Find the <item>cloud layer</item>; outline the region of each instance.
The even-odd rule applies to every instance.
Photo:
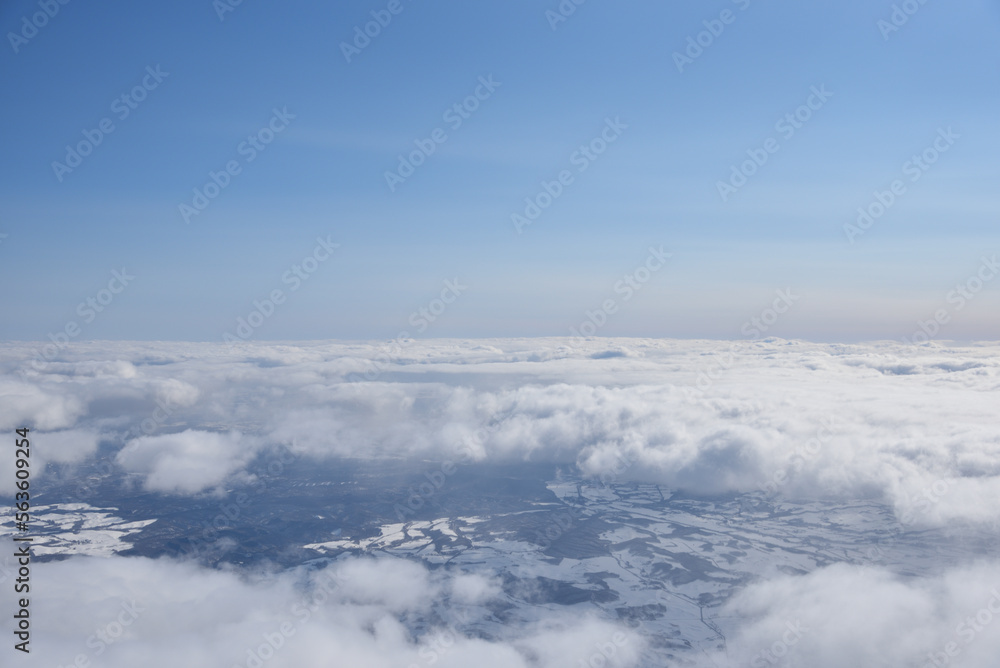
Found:
[[[116,461],[126,472],[143,476],[145,488],[151,491],[170,493],[195,493],[222,483],[235,472],[241,470],[254,456],[257,446],[252,440],[235,431],[221,433],[193,430],[186,430],[178,433],[152,436],[142,436],[128,442],[117,454]]]
[[[28,344],[5,344],[0,351],[0,393],[11,400],[0,403],[0,422],[7,430],[26,423],[60,441],[79,433],[77,460],[94,451],[92,434],[97,434],[123,470],[139,475],[148,489],[177,494],[202,493],[241,475],[255,455],[281,446],[307,458],[400,456],[441,461],[467,456],[484,461],[546,461],[578,464],[587,474],[650,481],[697,493],[760,492],[794,498],[883,497],[906,523],[997,522],[1000,509],[980,500],[1000,495],[1000,428],[995,419],[995,394],[1000,384],[1000,346],[904,345],[886,342],[862,345],[822,345],[773,339],[742,343],[630,339],[528,339],[475,341],[441,340],[380,343],[246,344],[91,343],[66,347],[56,361],[32,364],[36,351]]]
[[[100,665],[109,668],[147,666],[318,668],[333,665],[385,667],[577,668],[582,664],[625,668],[642,665],[646,640],[641,632],[611,622],[543,609],[539,618],[504,625],[503,637],[481,637],[476,623],[491,616],[505,596],[485,574],[428,569],[414,562],[398,559],[348,558],[321,568],[241,575],[168,559],[75,557],[36,566],[35,579],[46,584],[33,595],[34,638],[31,665]],[[821,668],[868,665],[993,667],[1000,648],[1000,563],[986,562],[944,570],[937,576],[913,581],[880,569],[836,564],[806,575],[782,576],[750,585],[724,606],[715,618],[727,638],[725,652],[711,655],[680,651],[677,656],[688,666],[779,666]]]
[[[781,577],[748,587],[726,605],[721,613],[741,620],[728,646],[730,656],[741,658],[740,665],[824,668],[879,665],[941,668],[950,665],[984,668],[993,664],[1000,653],[1000,565],[992,562],[951,569],[934,578],[907,580],[882,570],[837,564],[803,576]]]
[[[33,429],[33,484],[44,485],[46,464],[75,465],[99,456],[153,493],[200,496],[249,479],[255,459],[284,449],[310,461],[341,457],[404,457],[439,462],[469,458],[485,462],[534,461],[574,464],[596,478],[650,481],[695,494],[750,492],[794,499],[880,498],[892,505],[901,523],[914,525],[997,524],[1000,486],[1000,431],[994,415],[1000,380],[1000,346],[821,345],[775,340],[741,343],[703,341],[538,339],[407,342],[401,346],[350,342],[279,345],[91,343],[66,347],[56,361],[33,365],[34,347],[19,343],[0,346],[0,423],[7,430],[26,425]],[[408,560],[345,558],[321,568],[302,567],[275,573],[216,570],[172,559],[77,557],[36,566],[37,592],[33,593],[38,665],[69,665],[78,658],[105,666],[305,667],[332,665],[575,668],[582,665],[642,666],[647,634],[606,621],[541,607],[503,626],[503,636],[484,634],[477,621],[502,613],[507,595],[496,573],[435,569]],[[726,652],[684,655],[689,666],[947,665],[991,667],[1000,651],[1000,565],[990,561],[939,569],[925,577],[907,577],[878,568],[839,564],[796,575],[779,574],[753,582],[712,614],[726,638]],[[13,481],[10,458],[1,458],[0,486]]]
[[[431,572],[415,562],[397,559],[350,559],[316,570],[295,569],[276,574],[239,575],[168,559],[76,557],[35,567],[35,579],[46,584],[32,598],[34,625],[31,666],[97,665],[114,668],[191,666],[197,668],[317,668],[331,666],[409,667],[572,668],[600,653],[599,643],[613,644],[611,667],[634,667],[643,641],[631,631],[609,622],[552,615],[542,624],[510,625],[508,637],[487,639],[474,633],[476,621],[492,614],[483,605],[501,596],[485,576],[474,573]],[[2,626],[11,636],[12,623],[7,619]],[[458,597],[447,607],[441,604],[454,594]]]

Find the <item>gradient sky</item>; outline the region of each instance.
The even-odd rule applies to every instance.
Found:
[[[895,11],[889,0],[816,3],[718,0],[704,3],[586,1],[554,29],[545,12],[558,10],[558,0],[470,3],[400,0],[401,11],[348,63],[341,46],[390,2],[243,2],[221,18],[211,0],[101,4],[68,2],[27,40],[10,41],[40,4],[20,0],[0,3],[3,159],[0,163],[0,339],[44,340],[73,321],[81,328],[75,339],[219,340],[276,288],[286,297],[250,339],[389,338],[413,329],[410,315],[430,306],[451,278],[468,287],[420,336],[568,335],[608,298],[617,303],[599,335],[741,338],[744,324],[773,304],[776,289],[790,288],[800,298],[766,333],[815,340],[901,339],[943,307],[949,319],[937,335],[949,339],[997,339],[1000,281],[990,282],[959,311],[947,295],[1000,249],[1000,125],[1000,1],[926,2],[891,34],[878,28]],[[517,234],[510,217],[566,168],[575,180],[532,224]],[[905,182],[906,192],[852,245],[843,231],[895,178]],[[242,170],[205,210],[186,223],[178,208],[232,159]],[[384,174],[439,127],[448,137],[393,193]],[[716,184],[772,137],[780,148],[724,203]],[[52,166],[107,117],[115,129],[60,182]],[[294,292],[282,277],[328,235],[340,249]],[[609,117],[629,126],[582,174],[570,161],[575,150],[599,136]],[[652,244],[674,254],[629,301],[615,284],[644,263]],[[501,85],[454,131],[442,115],[491,75]],[[238,146],[268,124],[276,107],[296,116],[251,163]],[[903,165],[949,127],[959,138],[913,183]],[[89,323],[77,306],[95,297],[121,267],[137,277]],[[788,139],[774,125],[824,85],[833,95]],[[682,72],[673,57],[726,9],[731,21]],[[123,120],[112,105],[158,66],[168,74]]]

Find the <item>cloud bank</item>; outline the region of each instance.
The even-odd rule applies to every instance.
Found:
[[[754,493],[794,500],[877,498],[890,504],[902,524],[915,526],[996,525],[1000,487],[1000,429],[994,416],[1000,379],[1000,345],[825,345],[776,340],[736,343],[708,341],[529,339],[476,341],[436,340],[395,345],[346,342],[275,344],[90,343],[67,346],[57,360],[37,365],[31,344],[0,345],[0,425],[33,428],[33,484],[43,488],[48,465],[76,466],[99,457],[153,494],[198,496],[250,481],[255,459],[283,450],[315,462],[341,457],[403,457],[421,461],[544,462],[571,464],[597,478],[645,481],[696,494]],[[343,557],[332,563],[271,573],[213,569],[184,560],[115,557],[76,558],[36,565],[32,576],[45,585],[33,593],[37,665],[261,667],[346,665],[428,667],[578,668],[582,665],[643,666],[652,633],[565,610],[529,606],[524,617],[504,618],[500,635],[479,623],[505,613],[509,595],[496,573],[426,567],[410,560]],[[880,568],[837,564],[794,575],[778,573],[752,582],[712,614],[725,638],[725,650],[711,655],[677,650],[678,661],[691,666],[804,666],[887,665],[992,667],[1000,650],[1000,564],[987,561],[937,567],[921,578]],[[11,458],[0,458],[0,491],[9,491]]]
[[[908,580],[882,570],[837,564],[803,576],[781,577],[748,587],[725,605],[721,614],[736,616],[742,621],[728,646],[729,656],[741,659],[735,665],[825,668],[878,665],[940,668],[950,665],[984,668],[995,663],[995,657],[1000,655],[1000,566],[994,562],[950,569],[935,578]],[[724,657],[718,656],[704,665],[727,665]]]
[[[1000,508],[980,500],[1000,496],[1000,426],[995,419],[996,391],[1000,386],[1000,345],[951,346],[939,343],[911,346],[888,342],[853,345],[825,345],[773,339],[739,342],[567,338],[563,339],[439,340],[380,343],[327,342],[296,344],[83,343],[65,347],[56,361],[32,364],[36,352],[30,344],[4,344],[0,352],[0,424],[8,429],[27,424],[43,433],[80,434],[75,459],[94,453],[93,433],[123,470],[135,474],[149,490],[194,495],[240,479],[254,456],[283,446],[307,458],[402,456],[421,460],[540,461],[576,464],[589,475],[657,482],[671,488],[705,494],[755,492],[795,499],[877,497],[891,504],[903,523],[939,525],[955,522],[997,523]],[[0,469],[0,486],[12,479]]]
[[[586,664],[625,668],[642,666],[646,640],[637,630],[602,620],[545,610],[540,618],[505,624],[503,637],[483,637],[476,625],[504,604],[504,592],[492,585],[489,574],[432,570],[403,559],[347,558],[318,569],[299,568],[278,573],[237,574],[170,559],[75,557],[36,566],[37,580],[46,584],[32,598],[35,627],[32,666],[102,665],[108,668],[150,666],[317,668],[333,665],[394,667],[575,668]],[[773,666],[824,668],[872,665],[992,668],[1000,649],[1000,563],[984,562],[945,570],[939,576],[910,580],[880,569],[837,564],[803,575],[778,577],[747,586],[717,613],[727,639],[725,652],[708,655],[678,651],[679,666]]]
[[[509,625],[507,638],[482,638],[475,632],[476,622],[492,614],[486,606],[503,595],[490,585],[489,577],[474,573],[431,572],[417,563],[399,559],[348,559],[317,570],[296,569],[275,574],[239,575],[170,559],[76,557],[35,567],[35,579],[46,584],[32,598],[34,625],[31,666],[99,666],[115,668],[192,666],[198,668],[324,668],[328,666],[370,666],[374,668],[439,667],[462,668],[473,665],[489,668],[575,668],[600,653],[599,644],[612,643],[611,660],[605,666],[633,668],[644,642],[629,629],[595,619],[551,615],[543,624]],[[13,626],[8,619],[3,625],[9,636]],[[431,625],[419,620],[437,618]]]

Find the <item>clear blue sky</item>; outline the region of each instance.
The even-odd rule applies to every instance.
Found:
[[[389,1],[242,3],[221,18],[211,0],[164,3],[67,3],[34,32],[23,23],[41,10],[37,1],[0,4],[3,159],[0,163],[0,338],[40,340],[76,321],[79,339],[218,340],[276,288],[286,298],[252,334],[253,339],[388,338],[411,327],[410,315],[433,304],[450,278],[468,286],[420,336],[566,335],[609,298],[616,304],[600,335],[740,338],[742,324],[768,307],[781,287],[802,297],[767,333],[815,340],[900,339],[944,305],[949,309],[944,338],[997,338],[999,279],[958,310],[946,301],[949,291],[978,271],[981,256],[1000,252],[1000,125],[1000,1],[928,1],[890,33],[893,2],[865,0],[823,3],[750,0],[689,3],[587,1],[552,29],[559,0],[468,3],[401,0],[387,25],[347,62],[343,48]],[[510,219],[565,169],[573,182],[519,235]],[[906,188],[883,216],[850,244],[844,229],[897,178]],[[403,183],[390,190],[384,175],[439,127],[447,137]],[[233,159],[240,171],[203,211],[186,221],[178,209]],[[296,290],[281,278],[327,235],[341,247]],[[629,301],[613,288],[646,261],[651,244],[673,255]],[[717,184],[770,139],[774,153],[724,202]],[[121,267],[137,277],[88,323],[77,305],[99,294]],[[71,173],[52,167],[104,119],[115,127]],[[949,126],[958,136],[915,183],[903,167]],[[790,137],[775,124],[823,86],[832,93]],[[600,136],[608,118],[628,125],[583,172],[576,150]],[[476,92],[480,77],[500,83],[457,128],[443,113]],[[295,117],[250,161],[246,142],[284,108]],[[679,72],[675,56],[708,27],[722,31]],[[122,97],[145,80],[149,88],[124,118]],[[146,67],[169,73],[157,84]]]

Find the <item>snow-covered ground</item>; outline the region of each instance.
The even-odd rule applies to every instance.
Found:
[[[31,552],[37,556],[52,555],[84,555],[106,557],[133,547],[125,538],[137,533],[157,520],[128,521],[116,515],[118,508],[98,508],[82,503],[71,503],[60,505],[42,505],[31,508],[31,521],[27,535],[33,536]],[[13,512],[9,509],[1,509],[0,514],[0,525],[9,526],[13,524]]]

